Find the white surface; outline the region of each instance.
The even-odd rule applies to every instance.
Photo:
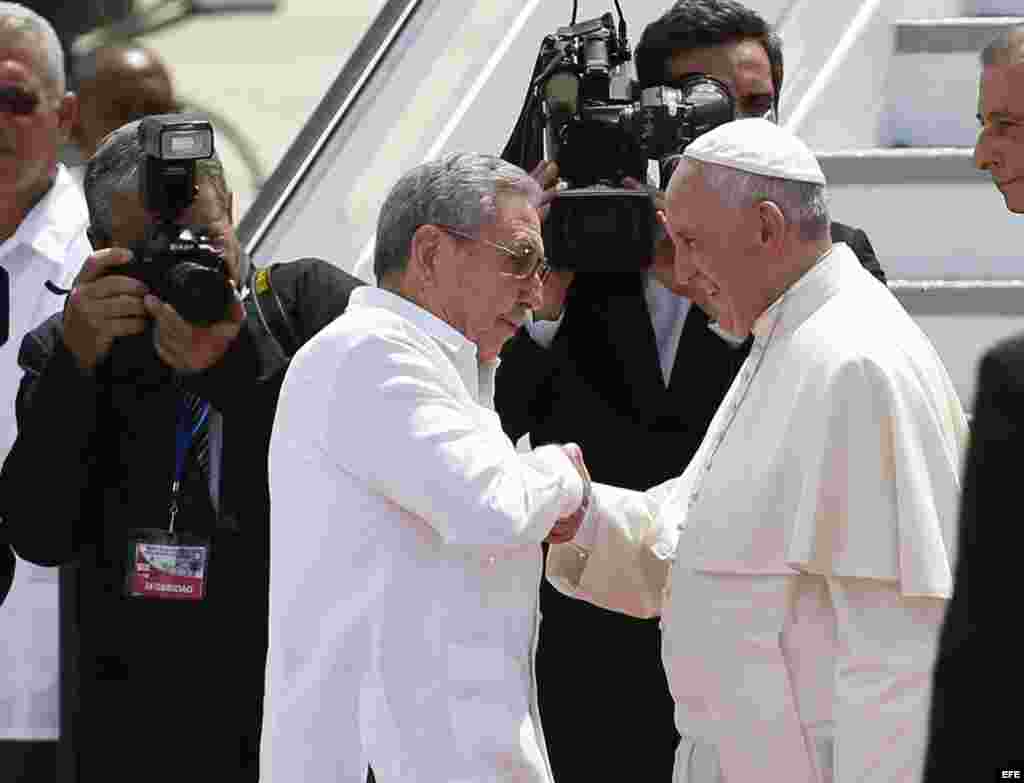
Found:
[[[884,110],[880,119],[879,139],[882,146],[973,146],[978,135],[977,108],[979,73],[979,58],[977,52],[925,53],[898,53],[893,55],[883,90],[885,97]]]
[[[199,17],[142,39],[158,51],[170,66],[180,98],[217,111],[235,123],[253,143],[267,172],[272,170],[342,67],[385,0],[285,0],[276,14],[243,14],[218,17]],[[218,150],[224,160],[228,178],[238,198],[236,221],[255,196],[244,162],[223,134],[218,134]]]

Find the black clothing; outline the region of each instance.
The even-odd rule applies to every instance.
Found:
[[[62,643],[75,647],[76,679],[64,688],[71,725],[62,728],[62,741],[73,736],[79,781],[118,779],[119,770],[135,769],[148,780],[256,781],[267,634],[269,574],[269,496],[266,463],[274,412],[287,361],[258,318],[248,315],[238,337],[217,365],[198,375],[177,375],[138,340],[121,339],[92,376],[82,373],[62,340],[62,319],[59,313],[24,338],[18,359],[26,372],[17,399],[19,434],[0,475],[0,503],[12,545],[22,558],[44,565],[67,565],[74,603],[62,607]],[[211,539],[206,596],[201,602],[133,599],[123,595],[130,528],[167,528],[176,448],[176,425],[184,388],[202,397],[223,417],[218,513],[210,496],[208,478],[194,459],[188,459],[175,528]],[[350,293],[361,281],[321,260],[305,259],[274,268],[273,283],[302,342],[343,312]]]
[[[0,537],[0,604],[1,606],[8,593],[13,582],[15,567],[15,560],[13,552],[4,540]]]
[[[668,388],[664,382],[644,290],[645,274],[577,273],[568,292],[564,319],[550,348],[539,347],[523,329],[505,346],[497,375],[495,401],[505,431],[513,440],[530,431],[532,444],[578,442],[593,480],[642,491],[681,473],[697,449],[718,406],[750,350],[752,339],[734,348],[707,328],[708,318],[697,306],[691,307],[685,319]],[[677,738],[673,717],[673,705],[661,659],[658,620],[639,620],[565,597],[543,580],[540,599],[541,620],[536,664],[540,713],[555,779],[560,783],[596,780],[633,780],[637,763],[620,752],[622,747],[644,748],[645,779],[670,781]],[[833,223],[833,241],[848,243],[866,269],[884,282],[884,274],[863,231]],[[581,754],[576,741],[581,720],[585,720],[589,750]],[[577,668],[571,678],[563,676],[567,655]]]
[[[1021,674],[1015,615],[1021,590],[1019,557],[1024,540],[1018,518],[1021,455],[1024,451],[1024,336],[1016,336],[990,349],[980,361],[959,517],[958,550],[953,595],[946,612],[933,674],[929,742],[923,783],[1001,779],[1002,770],[1017,770],[1024,774],[1024,730],[1014,710],[1024,701],[1024,679]],[[973,611],[969,607],[968,577],[969,567],[982,576],[975,582]],[[982,551],[977,526],[987,526],[988,548]],[[1011,707],[1006,714],[997,708],[999,703]]]

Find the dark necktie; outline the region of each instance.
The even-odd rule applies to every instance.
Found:
[[[193,433],[190,451],[192,457],[201,469],[203,477],[209,479],[209,405],[194,394],[185,390],[184,399],[190,410],[190,419]]]

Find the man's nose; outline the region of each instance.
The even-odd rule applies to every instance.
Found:
[[[540,308],[543,304],[543,285],[539,275],[535,273],[525,280],[525,288],[522,300],[523,304],[533,310]]]
[[[974,165],[980,170],[987,171],[995,165],[995,155],[990,137],[986,129],[982,128],[979,133],[974,152]]]

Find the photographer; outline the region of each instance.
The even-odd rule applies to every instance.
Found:
[[[575,258],[566,264],[548,250],[557,269],[545,281],[544,305],[504,349],[494,398],[505,430],[514,440],[529,432],[531,445],[571,441],[580,443],[593,479],[641,491],[681,473],[693,456],[719,404],[751,347],[746,335],[724,339],[708,325],[728,327],[729,313],[716,312],[706,291],[693,282],[674,278],[672,242],[665,236],[656,244],[653,262],[645,268],[641,259]],[[661,637],[657,620],[636,620],[564,598],[545,581],[541,585],[541,623],[537,655],[539,704],[556,780],[566,782],[633,778],[635,766],[617,751],[624,746],[646,747],[643,764],[651,781],[670,781],[677,734],[673,725],[672,705],[660,656]],[[689,74],[705,74],[726,85],[734,98],[736,117],[763,116],[775,122],[783,72],[781,41],[759,14],[731,0],[682,0],[645,29],[634,55],[640,87],[679,86]],[[865,267],[884,282],[884,276],[864,232],[832,223],[832,240],[849,244]],[[570,649],[587,649],[577,679],[561,677],[561,660]],[[579,753],[574,742],[581,715],[590,715],[588,753]],[[538,164],[534,174],[548,188],[558,175],[557,166]],[[600,688],[579,688],[579,682],[602,683]],[[505,152],[523,148],[514,137]],[[538,161],[511,159],[529,169]],[[662,194],[655,194],[655,206],[662,208]],[[632,179],[625,186],[643,187]]]
[[[266,460],[276,400],[288,358],[298,346],[343,311],[357,280],[324,262],[308,259],[249,274],[232,225],[231,195],[216,156],[194,160],[194,187],[178,188],[179,161],[154,159],[139,127],[175,134],[195,132],[182,115],[166,115],[123,126],[104,140],[88,165],[84,184],[95,252],[87,261],[63,310],[25,337],[19,358],[25,371],[17,402],[19,435],[0,476],[0,493],[12,543],[19,556],[43,565],[68,565],[75,598],[63,607],[63,641],[74,679],[66,684],[62,743],[70,743],[79,781],[121,779],[130,769],[152,780],[256,781],[267,631],[269,511]],[[185,234],[161,248],[158,233],[189,225],[203,238],[184,254]],[[215,322],[187,321],[179,315],[209,301],[221,302]],[[148,206],[161,199],[173,204],[184,193],[184,203],[170,227]],[[212,146],[212,134],[158,146],[176,150]],[[184,269],[200,283],[175,287],[173,276]],[[243,303],[236,294],[245,281],[253,289]]]

